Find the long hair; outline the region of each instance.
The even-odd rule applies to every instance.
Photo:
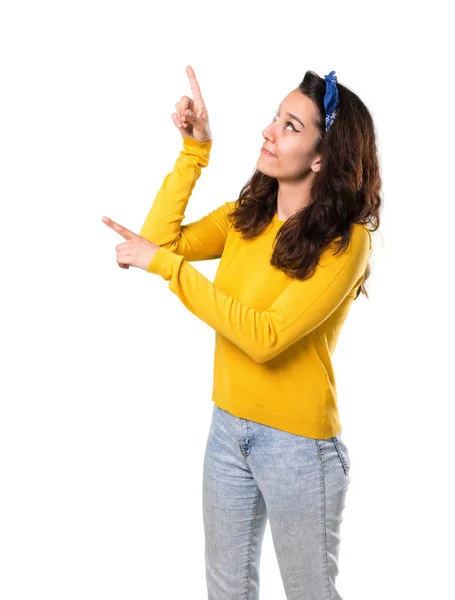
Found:
[[[312,274],[317,265],[323,249],[334,240],[341,238],[337,252],[348,245],[353,222],[364,224],[370,232],[376,231],[380,223],[379,215],[382,205],[380,193],[381,181],[373,119],[368,109],[357,95],[337,82],[339,101],[337,116],[326,132],[324,100],[326,85],[325,80],[312,71],[307,71],[298,89],[313,101],[317,108],[316,123],[319,133],[314,150],[322,156],[321,170],[315,176],[311,190],[309,204],[287,219],[276,235],[270,264],[282,270],[291,277],[303,279]],[[241,190],[234,209],[229,216],[233,217],[233,226],[246,239],[259,235],[272,220],[277,208],[278,181],[256,169],[251,177]],[[355,299],[362,292],[368,298],[364,283],[370,274],[370,266],[368,262],[362,283],[359,287]]]

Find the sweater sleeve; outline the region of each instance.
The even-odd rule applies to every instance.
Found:
[[[185,210],[195,184],[201,173],[202,168],[207,166],[213,141],[200,142],[192,138],[183,138],[183,148],[180,152],[173,169],[165,178],[157,194],[141,229],[139,235],[183,257],[189,261],[195,261],[219,258],[223,251],[229,226],[228,213],[232,211],[234,202],[226,202],[200,219],[189,224],[181,225],[185,215]]]
[[[365,226],[356,226],[353,231],[348,247],[334,255],[332,244],[321,253],[320,260],[312,275],[304,280],[293,278],[269,308],[262,312],[246,305],[220,290],[182,257],[164,248],[157,250],[147,268],[148,272],[159,274],[169,282],[168,287],[191,312],[241,349],[257,362],[263,363],[275,357],[317,327],[331,315],[363,278],[368,261],[370,246],[370,235]]]

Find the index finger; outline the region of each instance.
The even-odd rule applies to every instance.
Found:
[[[186,69],[190,84],[192,95],[193,100],[197,99],[202,101],[202,97],[199,85],[196,79],[196,77],[194,71],[191,66],[187,65]]]
[[[138,235],[122,226],[111,219],[107,217],[103,217],[102,219],[104,223],[114,230],[127,240],[132,239]]]

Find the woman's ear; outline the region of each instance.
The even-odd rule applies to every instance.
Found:
[[[319,172],[321,168],[322,161],[322,157],[320,156],[318,156],[312,163],[311,165],[311,169],[315,172]]]

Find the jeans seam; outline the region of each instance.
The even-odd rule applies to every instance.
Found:
[[[329,600],[332,598],[328,572],[329,570],[328,563],[327,540],[326,506],[325,480],[325,476],[323,462],[323,456],[320,445],[318,439],[315,439],[317,447],[318,452],[321,458],[320,462],[321,476],[321,484],[322,506],[323,517],[324,537],[324,545],[325,571],[325,575],[326,585],[328,590],[329,596],[328,595]]]
[[[258,487],[258,493],[256,499],[256,503],[254,508],[254,512],[251,532],[250,536],[249,553],[247,568],[246,586],[244,600],[249,600],[250,575],[251,565],[251,559],[252,549],[254,534],[258,506],[261,493],[260,489]]]
[[[348,476],[349,468],[349,467],[341,449],[339,446],[338,438],[337,440],[336,437],[332,437],[333,442],[341,462],[346,476],[347,474]]]

